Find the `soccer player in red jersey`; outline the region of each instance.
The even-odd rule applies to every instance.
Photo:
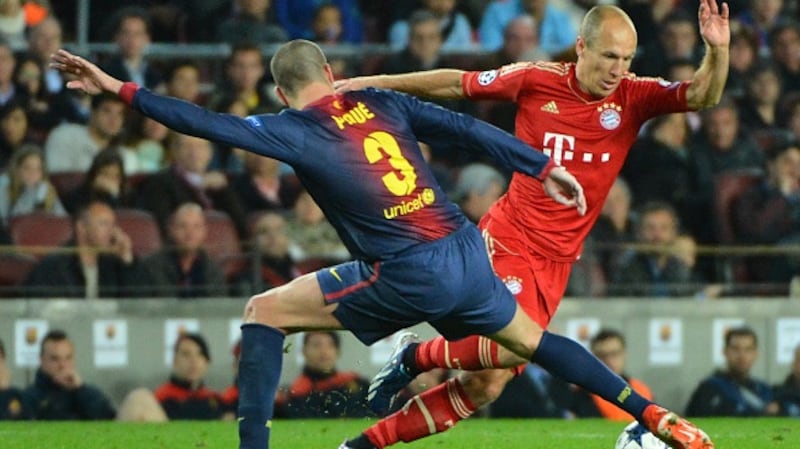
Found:
[[[543,151],[575,175],[585,188],[588,210],[585,216],[577,216],[566,208],[545,200],[541,186],[515,174],[507,192],[479,222],[495,269],[527,314],[545,329],[550,322],[565,291],[572,263],[578,258],[584,240],[599,215],[603,203],[643,123],[656,115],[711,107],[719,101],[727,78],[730,36],[727,4],[717,5],[715,0],[701,0],[697,17],[707,53],[691,81],[671,82],[656,78],[638,77],[628,71],[637,46],[636,30],[629,16],[617,7],[605,5],[592,8],[584,18],[576,43],[577,63],[530,62],[513,64],[489,71],[467,72],[446,69],[390,76],[358,77],[337,84],[339,91],[371,86],[394,89],[426,97],[506,100],[517,102],[516,133],[522,140]],[[434,388],[408,403],[410,407],[377,423],[356,439],[342,444],[347,449],[381,448],[400,441],[411,441],[446,430],[496,398],[515,371],[492,369],[465,373],[454,382],[459,388]],[[405,344],[392,361],[409,375],[435,367],[474,369],[511,366],[514,356],[484,338],[476,336],[450,343],[441,337],[418,344]],[[690,424],[656,405],[649,406],[639,418],[651,431],[662,422],[673,421],[675,435],[682,435],[681,426]],[[379,412],[387,409],[399,384],[383,385],[384,368],[373,380],[371,406]],[[712,447],[691,436],[667,442],[677,448]]]

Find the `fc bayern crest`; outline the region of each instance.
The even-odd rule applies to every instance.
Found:
[[[620,126],[621,121],[621,117],[618,111],[611,109],[606,109],[601,112],[599,117],[599,121],[602,127],[608,130],[613,130]]]
[[[509,291],[514,295],[516,295],[522,292],[522,284],[521,279],[514,276],[508,276],[503,281]]]
[[[488,71],[484,71],[479,74],[477,80],[480,85],[485,86],[491,83],[496,79],[497,75],[497,70],[492,70]]]

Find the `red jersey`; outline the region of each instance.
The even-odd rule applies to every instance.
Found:
[[[464,73],[462,80],[464,94],[467,98],[515,101],[518,105],[515,126],[518,137],[535,148],[540,149],[575,176],[584,188],[588,209],[584,217],[579,216],[574,208],[560,205],[547,196],[541,183],[532,178],[514,174],[507,193],[495,203],[488,213],[495,222],[506,222],[526,237],[532,250],[555,261],[572,262],[579,256],[583,242],[599,215],[606,197],[643,123],[652,117],[666,113],[687,111],[686,92],[689,82],[669,82],[662,79],[627,75],[612,94],[597,100],[581,90],[576,77],[574,63],[535,62],[511,64],[495,70]]]

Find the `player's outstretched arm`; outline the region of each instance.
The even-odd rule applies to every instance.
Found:
[[[51,56],[51,61],[50,66],[62,72],[71,74],[77,78],[68,82],[67,87],[73,89],[77,89],[91,95],[96,95],[106,91],[114,94],[118,94],[123,84],[123,82],[107,74],[94,64],[87,60],[79,56],[74,55],[66,50],[61,49]]]
[[[550,171],[548,175],[544,178],[543,183],[545,192],[558,203],[571,207],[575,207],[581,216],[585,215],[587,208],[586,199],[582,187],[575,177],[571,174],[563,167],[557,166]]]
[[[705,55],[700,66],[694,75],[692,82],[687,91],[687,104],[694,109],[708,108],[716,105],[720,100],[728,76],[730,35],[729,20],[729,9],[727,3],[722,2],[721,6],[717,4],[717,0],[700,0],[698,12],[698,18],[701,36],[705,44]]]
[[[411,94],[416,96],[441,99],[460,99],[464,97],[462,87],[462,79],[463,71],[454,69],[438,69],[436,70],[426,71],[395,75],[381,75],[358,77],[337,81],[333,84],[337,92],[344,92],[363,89],[370,87],[395,90]]]

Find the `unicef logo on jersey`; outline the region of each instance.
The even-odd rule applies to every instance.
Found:
[[[485,86],[491,83],[496,79],[497,75],[497,70],[492,70],[488,71],[484,71],[479,74],[477,80],[480,85]]]
[[[602,127],[608,130],[613,130],[617,128],[621,123],[621,117],[618,111],[611,109],[606,109],[601,112],[599,117],[599,121]]]

